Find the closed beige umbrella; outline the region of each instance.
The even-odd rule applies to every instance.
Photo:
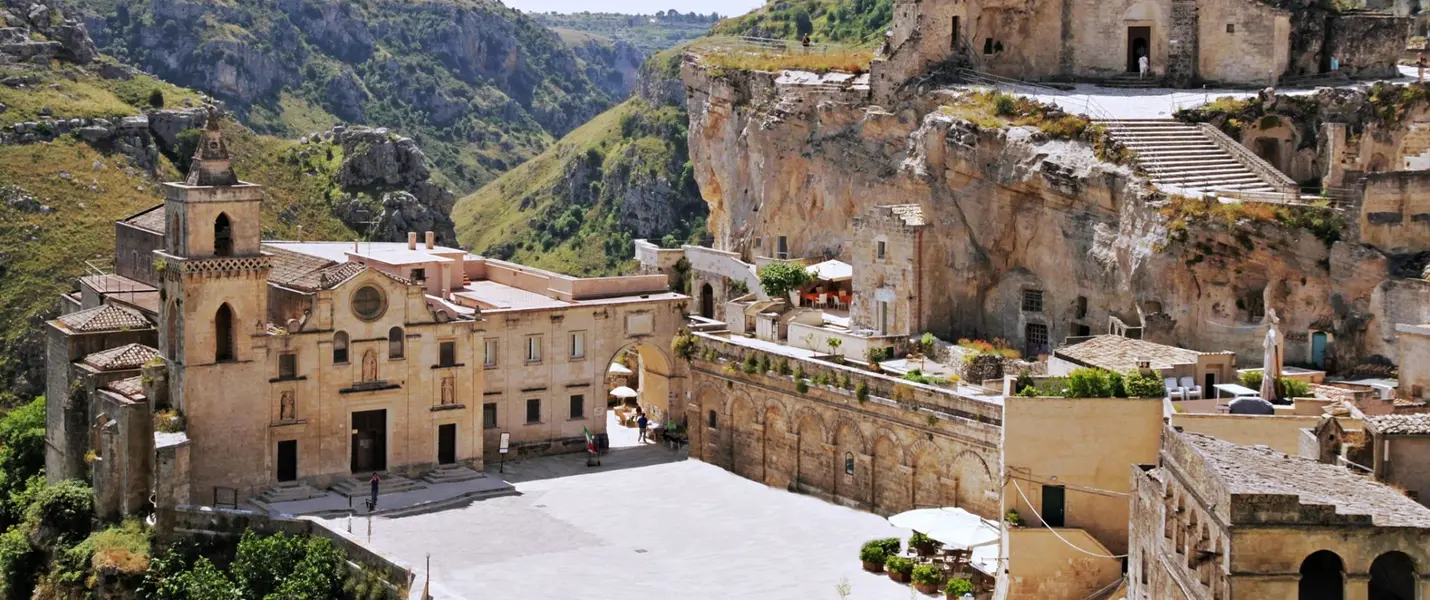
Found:
[[[1267,318],[1269,326],[1264,342],[1263,375],[1260,392],[1263,399],[1274,403],[1279,397],[1279,387],[1277,383],[1282,375],[1282,361],[1283,341],[1278,326],[1279,320],[1275,313],[1275,309],[1270,309]]]

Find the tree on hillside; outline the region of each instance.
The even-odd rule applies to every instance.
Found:
[[[759,269],[758,274],[762,287],[771,298],[786,298],[789,292],[799,289],[810,282],[814,278],[803,265],[785,261],[770,262]]]
[[[813,25],[811,17],[808,11],[801,7],[795,14],[795,19],[796,33],[797,37],[802,37],[813,32]]]

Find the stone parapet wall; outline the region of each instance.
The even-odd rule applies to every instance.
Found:
[[[997,512],[1001,405],[821,360],[809,359],[742,345],[707,334],[697,334],[699,341],[691,366],[691,397],[686,409],[692,456],[753,480],[881,514],[891,514],[917,507],[959,506],[991,519]],[[831,379],[831,384],[798,383],[792,375],[779,375],[781,361],[810,378]],[[758,365],[768,364],[770,371],[746,373],[744,363],[752,356]]]

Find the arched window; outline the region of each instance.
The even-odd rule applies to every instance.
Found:
[[[1338,555],[1331,551],[1321,550],[1311,554],[1304,559],[1299,569],[1300,579],[1298,586],[1298,600],[1344,600],[1344,563]]]
[[[847,452],[845,458],[845,473],[850,476],[854,475],[855,471],[855,459],[852,453]]]
[[[708,427],[714,430],[717,426],[717,412],[714,410],[710,410],[708,413]]]
[[[1417,579],[1415,566],[1410,556],[1398,551],[1391,551],[1382,554],[1373,561],[1370,568],[1368,590],[1368,600],[1415,600],[1416,596]]]
[[[348,346],[349,338],[345,332],[340,331],[334,334],[333,341],[333,363],[338,364],[349,362]]]
[[[389,343],[388,353],[390,359],[401,359],[404,355],[404,339],[403,330],[399,327],[394,327],[389,330],[388,337],[388,345]]]
[[[219,307],[214,319],[215,345],[215,362],[231,361],[235,359],[234,340],[234,318],[231,308],[225,303]]]
[[[214,225],[214,256],[232,256],[234,251],[232,235],[233,235],[232,226],[229,217],[225,214],[221,213],[217,218]]]

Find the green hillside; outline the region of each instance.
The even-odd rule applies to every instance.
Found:
[[[829,42],[877,44],[892,24],[893,0],[771,0],[765,6],[742,16],[722,20],[713,27],[713,34],[795,39],[808,32],[815,42]]]
[[[453,215],[460,241],[478,253],[578,275],[608,275],[630,271],[633,239],[648,238],[684,241],[703,234],[707,209],[693,179],[686,144],[688,117],[683,107],[633,98],[602,114],[571,133],[538,156],[457,202]],[[652,58],[643,69],[642,76],[672,78],[678,74],[679,51],[669,51]]]

